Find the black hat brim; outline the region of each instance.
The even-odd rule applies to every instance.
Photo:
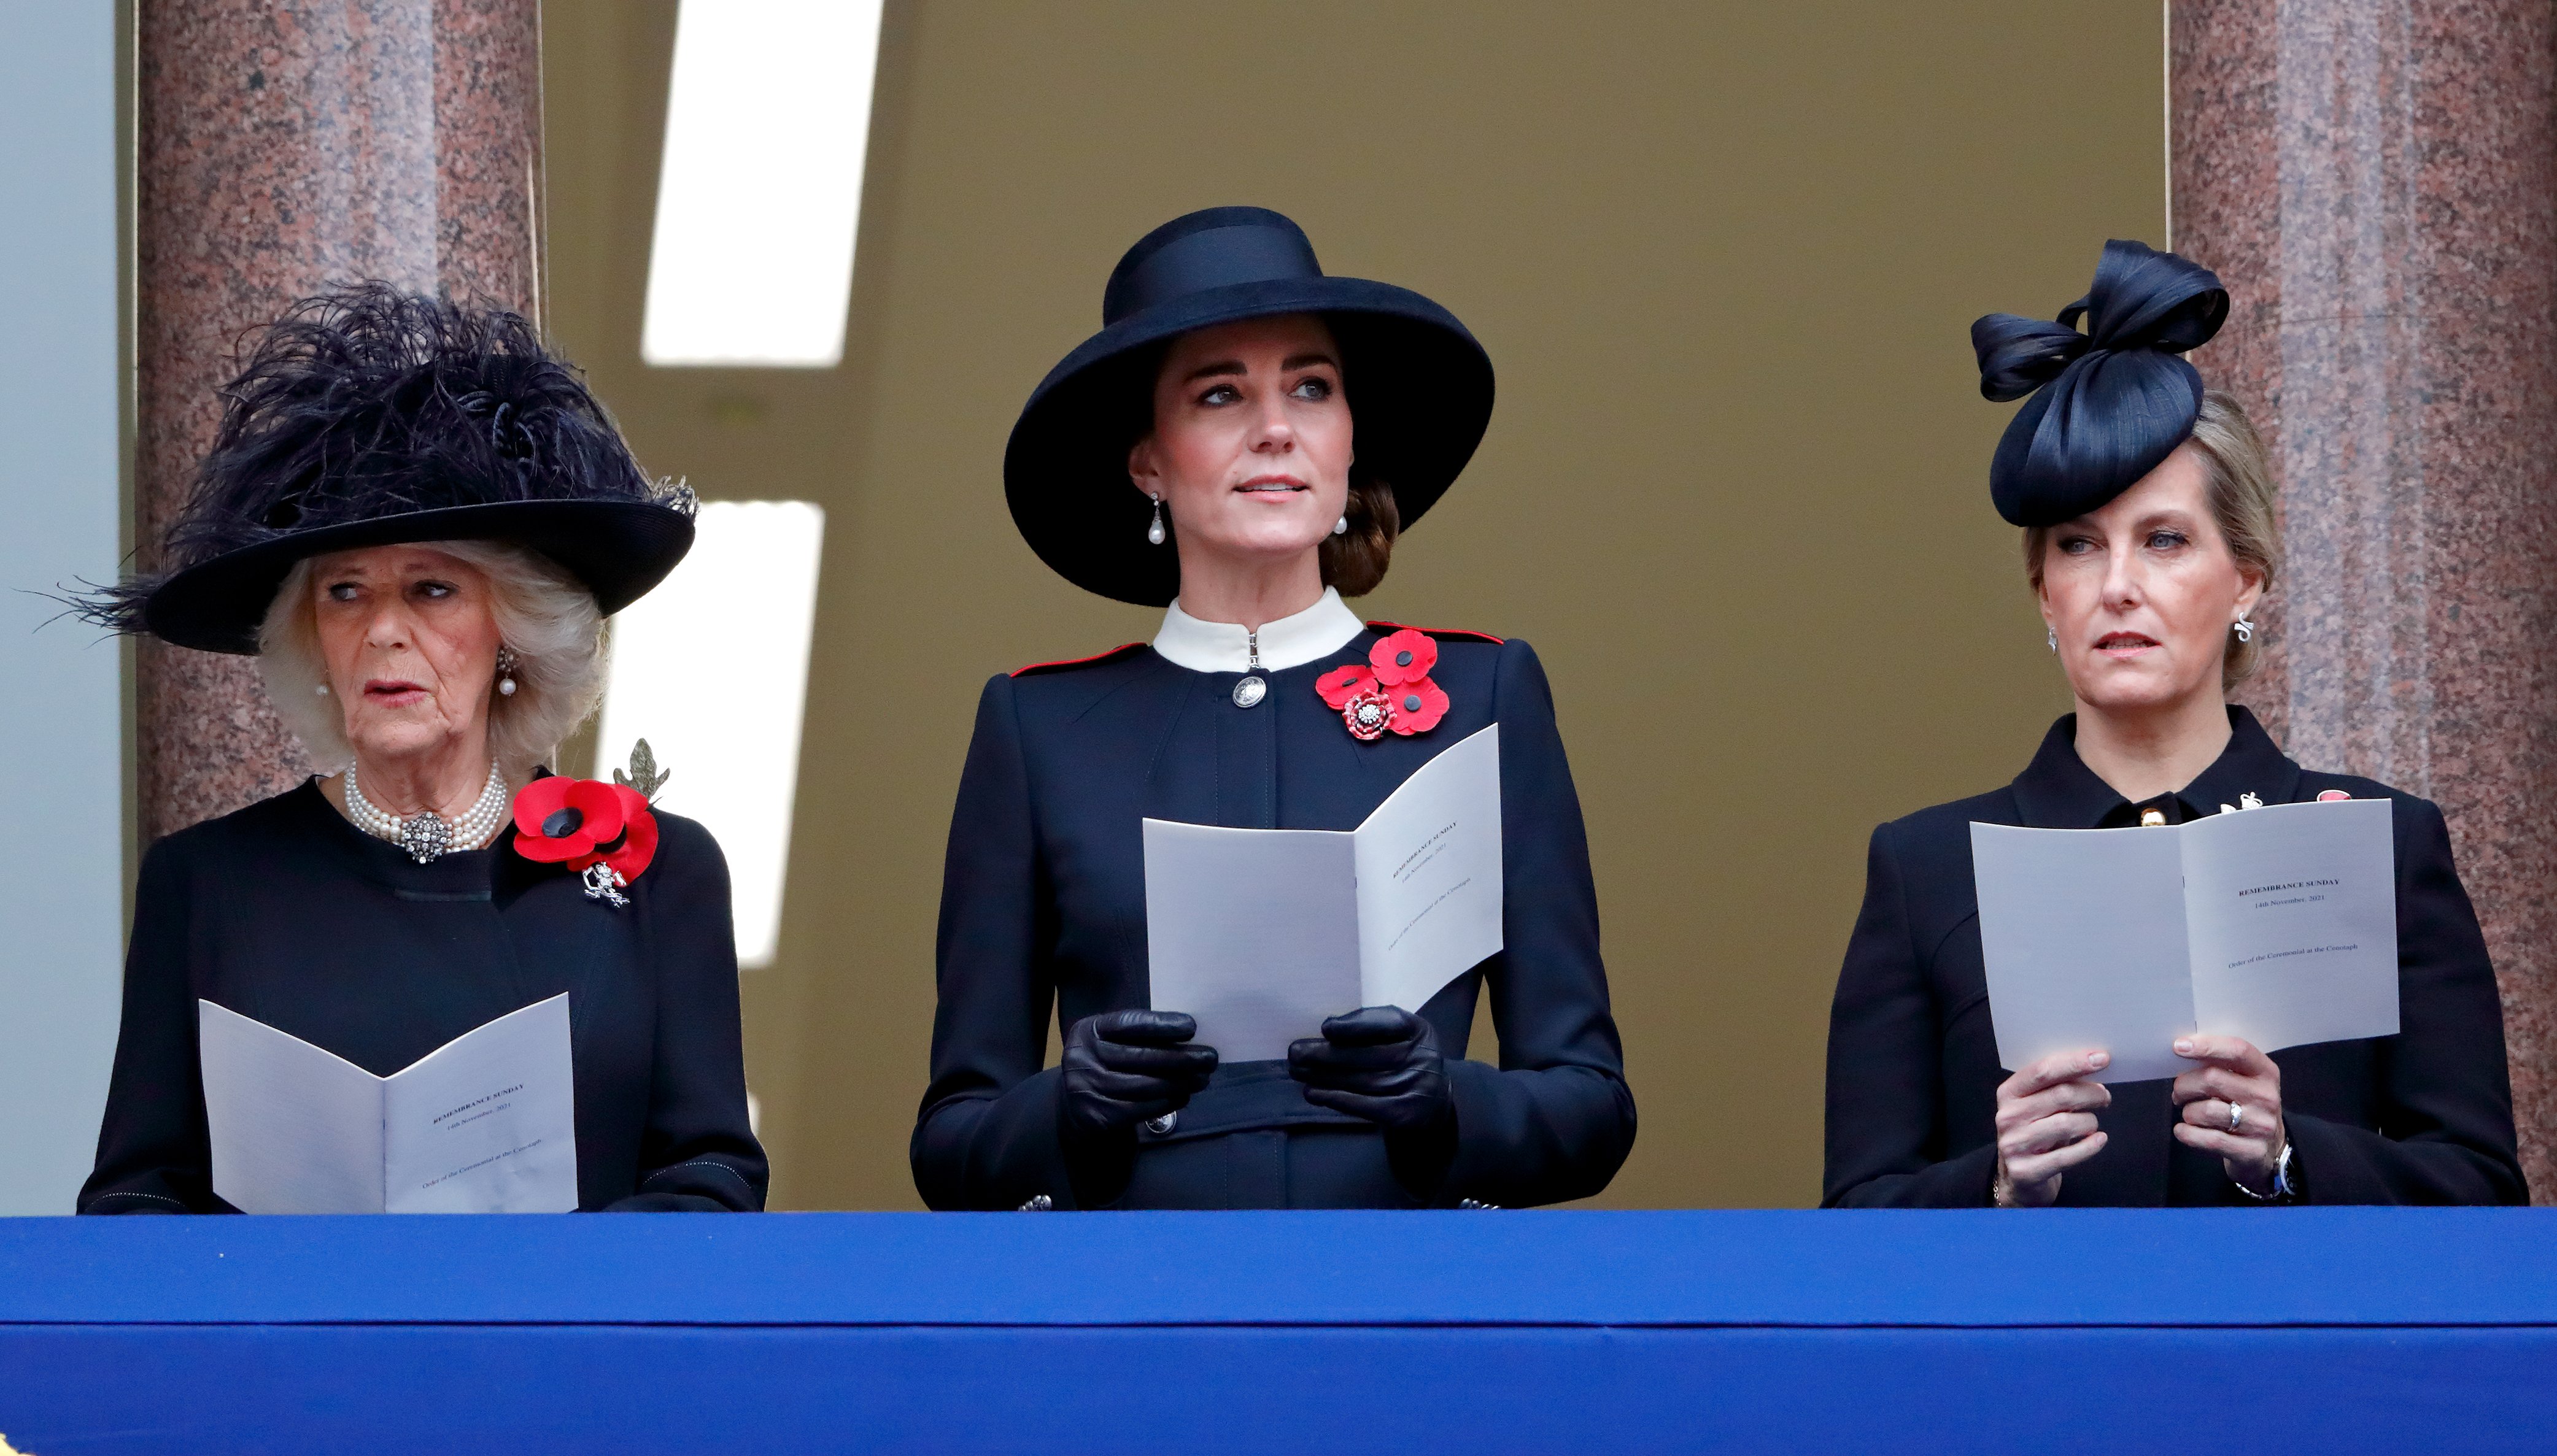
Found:
[[[1114,599],[1160,607],[1178,595],[1177,552],[1144,539],[1152,507],[1133,486],[1127,468],[1127,451],[1150,426],[1152,379],[1136,377],[1153,344],[1206,328],[1258,318],[1309,313],[1323,316],[1340,343],[1361,473],[1391,486],[1401,524],[1408,528],[1437,501],[1470,461],[1488,426],[1494,398],[1494,374],[1486,351],[1451,314],[1418,293],[1369,280],[1327,276],[1255,282],[1199,291],[1120,320],[1068,353],[1033,392],[1010,436],[1005,459],[1006,492],[1016,527],[1042,561],[1076,586]]]
[[[695,523],[688,513],[666,505],[620,500],[514,500],[395,514],[298,532],[231,551],[176,573],[152,592],[142,613],[149,632],[175,645],[214,652],[253,655],[259,650],[258,633],[284,580],[296,563],[314,556],[366,547],[433,541],[488,540],[520,545],[540,552],[587,586],[605,616],[620,610],[660,583],[685,556],[694,541]]]

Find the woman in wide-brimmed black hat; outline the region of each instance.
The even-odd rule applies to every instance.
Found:
[[[1450,313],[1408,289],[1323,274],[1301,229],[1268,209],[1226,206],[1175,218],[1130,248],[1108,281],[1102,331],[1071,352],[1034,390],[1006,452],[1006,487],[1016,525],[1043,562],[1089,592],[1167,609],[1153,641],[995,678],[986,688],[958,800],[946,866],[932,1077],[911,1145],[917,1185],[934,1208],[1398,1207],[1536,1204],[1603,1189],[1630,1147],[1635,1121],[1608,1004],[1583,829],[1541,664],[1523,641],[1361,621],[1340,599],[1375,588],[1398,540],[1452,484],[1485,433],[1494,390],[1487,354]],[[1143,820],[1270,829],[1352,830],[1439,750],[1498,724],[1503,949],[1410,1006],[1343,1006],[1277,1057],[1243,1061],[1198,1042],[1191,1014],[1150,994]],[[1475,1007],[1488,989],[1502,1065],[1465,1059]],[[1042,1068],[1051,1014],[1066,1028],[1061,1065]],[[1264,933],[1331,937],[1339,928],[1283,925]]]
[[[692,495],[644,476],[606,412],[522,319],[362,285],[307,301],[265,331],[230,385],[219,433],[167,544],[174,571],[102,591],[85,603],[93,620],[189,649],[256,655],[271,701],[325,772],[294,790],[161,840],[143,858],[124,990],[124,1013],[96,1167],[77,1201],[82,1213],[313,1211],[298,1175],[263,1179],[213,1148],[200,1036],[200,1001],[256,1019],[384,1077],[494,1018],[567,994],[575,1132],[502,1153],[507,1176],[456,1177],[429,1201],[448,1208],[759,1209],[766,1163],[747,1123],[726,868],[700,825],[650,808],[654,786],[571,781],[541,768],[602,694],[603,621],[671,572],[693,541]]]
[[[2180,256],[2118,239],[2105,244],[2089,293],[2050,321],[1990,314],[1971,329],[1985,396],[1998,402],[2029,396],[1998,444],[1988,474],[1994,506],[2022,535],[2025,574],[2075,702],[2011,785],[1882,824],[1871,838],[1866,894],[1837,984],[1828,1043],[1825,1204],[1849,1206],[2245,1206],[2260,1203],[2511,1203],[2527,1201],[2515,1145],[2495,979],[2437,805],[2367,779],[2304,769],[2226,693],[2253,669],[2262,642],[2253,615],[2277,574],[2275,503],[2270,463],[2238,402],[2212,390],[2183,354],[2212,338],[2230,305],[2216,275]],[[2265,1050],[2221,1024],[2154,1044],[2014,1050],[1994,1025],[1971,856],[1974,824],[2077,830],[2174,825],[2202,816],[2339,799],[2386,799],[2392,808],[2399,1033]]]

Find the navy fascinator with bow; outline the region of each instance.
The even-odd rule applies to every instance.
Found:
[[[2214,273],[2175,254],[2119,239],[2107,240],[2089,293],[2061,311],[2056,322],[1990,313],[1970,327],[1985,398],[2001,402],[2032,396],[2012,419],[1995,452],[1989,475],[1993,500],[2002,518],[2018,526],[2053,526],[2100,508],[2151,471],[2191,435],[2205,394],[2201,375],[2181,354],[2213,338],[2228,315],[2229,296]]]

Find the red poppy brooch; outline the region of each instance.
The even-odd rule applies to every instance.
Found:
[[[1403,627],[1373,645],[1366,665],[1347,665],[1321,675],[1314,686],[1325,704],[1341,713],[1350,733],[1360,741],[1373,741],[1389,730],[1399,735],[1413,735],[1436,728],[1450,705],[1448,697],[1428,676],[1437,661],[1438,645],[1428,634]]]
[[[629,776],[616,768],[613,783],[554,776],[536,778],[517,793],[512,803],[517,853],[537,862],[562,863],[582,876],[587,896],[619,908],[629,901],[619,892],[650,865],[659,842],[659,830],[650,808],[650,797],[669,775],[658,771],[644,739],[634,749]]]

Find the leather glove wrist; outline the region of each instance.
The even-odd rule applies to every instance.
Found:
[[[1453,1100],[1433,1031],[1426,1019],[1393,1006],[1366,1007],[1325,1020],[1321,1036],[1296,1040],[1288,1049],[1289,1070],[1312,1104],[1377,1123],[1391,1135],[1439,1139],[1452,1129]]]
[[[1215,1048],[1187,1044],[1197,1029],[1193,1016],[1146,1009],[1129,1009],[1082,1017],[1067,1031],[1060,1066],[1062,1078],[1061,1118],[1066,1134],[1086,1139],[1130,1131],[1138,1123],[1178,1110],[1206,1086],[1219,1061]]]

